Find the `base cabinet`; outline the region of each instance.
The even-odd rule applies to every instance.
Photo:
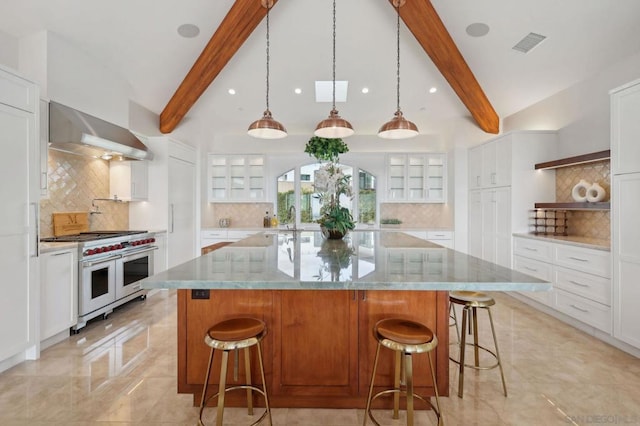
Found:
[[[375,354],[376,342],[372,334],[373,325],[380,319],[395,316],[416,320],[430,327],[440,340],[434,357],[439,395],[448,396],[448,292],[315,290],[301,291],[211,290],[209,299],[193,299],[191,290],[179,290],[178,303],[178,390],[182,393],[193,393],[195,404],[199,403],[209,352],[204,340],[205,331],[216,322],[241,315],[248,315],[263,319],[267,323],[268,333],[263,342],[264,359],[271,404],[275,407],[307,407],[364,408]],[[415,382],[419,393],[426,395],[434,395],[426,356],[417,356],[414,365]],[[389,387],[393,382],[393,359],[391,351],[383,350],[381,354],[375,387]],[[218,381],[220,360],[215,363],[210,376],[212,391]],[[227,396],[230,405],[245,405],[244,394]],[[239,379],[243,380],[242,353],[240,357]],[[234,383],[233,374],[229,372],[228,383]],[[260,381],[256,369],[252,380]]]
[[[77,323],[78,294],[77,289],[77,253],[75,248],[42,254],[40,259],[41,277],[41,304],[40,327],[40,340],[42,341],[62,332],[67,331]]]

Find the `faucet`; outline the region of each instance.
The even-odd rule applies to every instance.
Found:
[[[288,212],[288,218],[289,220],[293,220],[293,226],[292,230],[296,231],[296,210],[295,205],[291,205]],[[287,224],[287,229],[289,229],[289,224]]]

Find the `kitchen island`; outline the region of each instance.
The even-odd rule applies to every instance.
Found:
[[[325,240],[319,232],[267,231],[226,246],[142,281],[144,288],[179,288],[178,303],[178,392],[194,394],[194,404],[198,404],[210,349],[203,342],[207,328],[216,322],[236,316],[253,316],[266,321],[269,332],[263,343],[265,365],[271,405],[277,407],[364,408],[366,400],[376,342],[372,335],[372,326],[381,318],[398,316],[422,322],[434,331],[439,341],[435,359],[439,395],[448,395],[448,350],[449,342],[448,291],[453,290],[511,291],[545,291],[551,288],[550,284],[526,275],[400,232],[355,231],[343,240]],[[434,393],[425,357],[417,357],[415,368],[417,391],[428,396]],[[381,353],[376,386],[387,387],[393,382],[391,353]],[[244,405],[243,394],[228,396],[230,404]],[[217,379],[218,363],[212,371],[213,387]],[[229,371],[228,382],[233,383],[233,372]],[[239,360],[240,378],[245,373]]]

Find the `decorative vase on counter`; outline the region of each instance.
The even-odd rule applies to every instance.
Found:
[[[321,226],[321,232],[323,236],[327,239],[334,240],[340,240],[346,236],[348,232],[343,233],[338,230],[334,229],[329,229],[323,226]]]
[[[599,202],[605,199],[606,195],[605,189],[596,182],[590,186],[586,192],[586,198],[588,202]]]
[[[591,186],[585,179],[580,179],[579,183],[574,186],[571,194],[573,199],[578,202],[587,202],[587,195],[588,191]]]

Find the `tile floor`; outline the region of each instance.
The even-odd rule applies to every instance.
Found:
[[[79,334],[43,351],[41,360],[24,362],[0,375],[0,426],[32,425],[197,425],[197,409],[192,406],[190,396],[176,394],[176,295],[174,291],[161,291],[149,296],[146,301],[135,301],[116,310],[108,319],[92,322]],[[509,394],[506,399],[502,393],[498,370],[478,372],[466,370],[464,399],[456,397],[458,373],[451,364],[451,396],[441,400],[446,425],[541,425],[640,424],[640,360],[586,335],[503,294],[496,294],[497,305],[493,308]],[[310,425],[353,426],[362,424],[363,410],[273,409],[274,425]],[[242,409],[228,409],[225,413],[225,425],[245,425],[251,423]],[[429,412],[419,412],[417,425],[434,425],[434,415]],[[388,412],[379,412],[383,425],[403,425],[402,421],[391,420]],[[481,339],[491,339],[485,316],[481,315]]]

